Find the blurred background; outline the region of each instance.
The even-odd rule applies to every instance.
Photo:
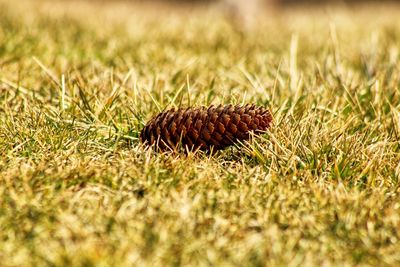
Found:
[[[234,3],[234,2],[243,4],[246,3],[250,3],[257,2],[261,4],[271,5],[286,6],[304,4],[320,5],[329,4],[343,4],[366,3],[372,3],[395,2],[400,2],[399,0],[85,0],[88,1],[101,1],[105,2],[114,1],[147,2],[164,2],[185,4],[202,3],[206,3],[227,2]]]
[[[273,3],[278,4],[295,4],[306,3],[319,4],[331,3],[335,2],[338,3],[371,2],[400,2],[397,0],[258,0],[261,2]],[[178,2],[183,3],[204,2],[202,3],[209,2],[217,2],[222,0],[126,0],[124,1],[146,2]],[[230,0],[232,1],[251,2],[251,0],[250,1],[246,0]],[[98,0],[101,1],[121,1],[119,0]],[[93,0],[91,1],[95,1],[97,0]]]

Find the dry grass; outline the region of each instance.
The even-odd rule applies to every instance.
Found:
[[[250,32],[238,32],[214,10],[180,11],[122,4],[103,4],[52,2],[2,1],[0,6],[0,261],[2,266],[71,265],[77,266],[172,265],[232,266],[393,265],[400,265],[400,88],[400,26],[395,8],[364,9],[358,13],[343,9],[304,11],[288,11],[267,16]],[[212,156],[200,153],[187,155],[156,154],[138,144],[138,133],[147,119],[165,107],[251,102],[271,107],[276,123],[269,133],[238,148],[229,149]]]

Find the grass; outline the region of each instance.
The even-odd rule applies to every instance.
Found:
[[[241,31],[214,9],[175,9],[159,6],[112,3],[45,1],[10,1],[0,0],[0,260],[2,266],[124,266],[128,265],[273,266],[395,266],[400,264],[400,27],[397,7],[364,7],[357,12],[344,8],[278,11],[268,14],[250,31]],[[171,106],[253,103],[270,107],[274,115],[274,125],[268,133],[236,148],[231,148],[211,156],[206,154],[157,154],[139,145],[138,135],[145,122],[160,110]]]

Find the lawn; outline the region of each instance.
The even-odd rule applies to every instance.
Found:
[[[400,266],[400,35],[399,6],[383,6],[277,9],[267,12],[254,27],[243,29],[212,7],[184,7],[114,2],[0,0],[0,266],[180,266]],[[268,133],[212,155],[204,153],[157,153],[141,145],[138,139],[140,131],[150,118],[166,108],[224,104],[243,104],[248,103],[269,107],[275,120]]]

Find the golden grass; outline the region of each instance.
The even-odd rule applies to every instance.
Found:
[[[397,8],[364,8],[358,12],[344,8],[321,10],[289,10],[266,14],[254,28],[247,32],[237,29],[216,10],[211,8],[173,10],[166,7],[120,3],[9,1],[1,0],[0,8],[0,266],[66,265],[70,266],[183,265],[274,266],[353,265],[394,266],[400,264],[400,142],[400,46],[400,27]],[[168,107],[249,102],[270,107],[274,114],[274,126],[269,133],[237,148],[228,149],[211,156],[206,154],[158,154],[144,148],[138,142],[138,135],[145,122],[158,111]]]

